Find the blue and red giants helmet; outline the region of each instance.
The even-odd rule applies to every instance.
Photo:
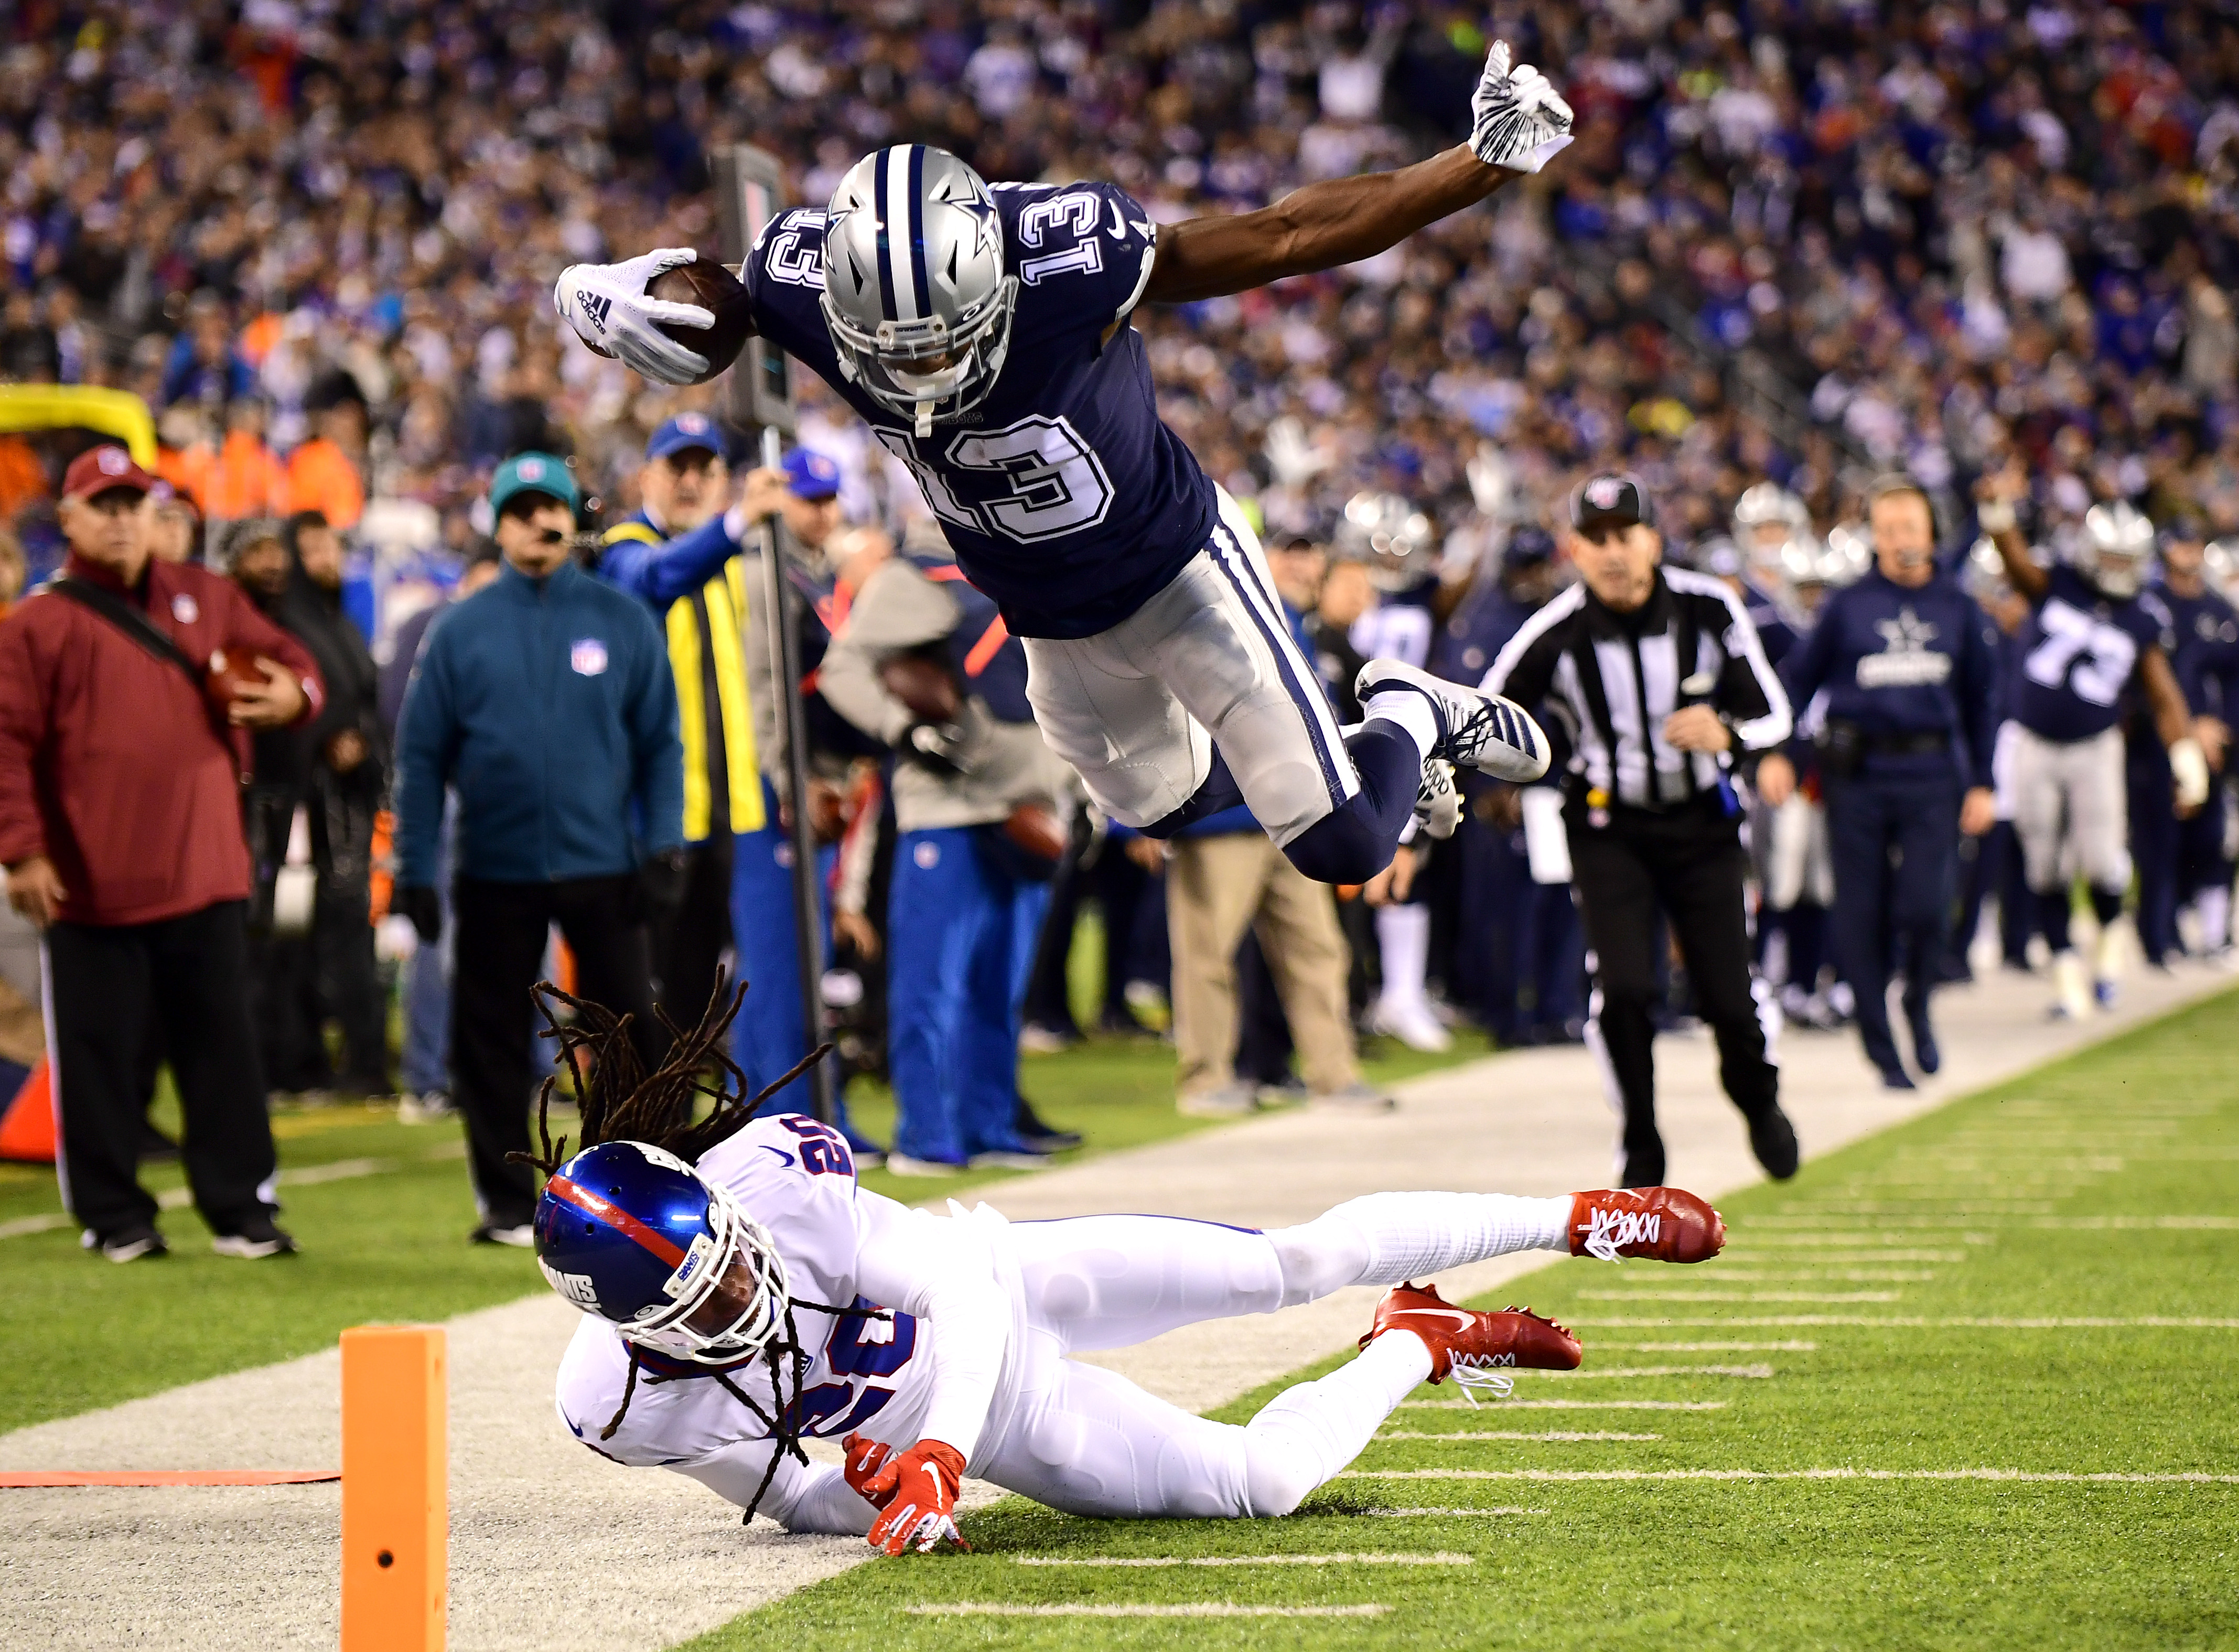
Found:
[[[675,1357],[711,1364],[730,1364],[757,1351],[782,1329],[789,1299],[784,1269],[768,1232],[747,1217],[730,1194],[669,1152],[638,1141],[615,1141],[588,1148],[565,1162],[545,1183],[533,1224],[540,1266],[556,1291],[580,1309],[616,1326],[625,1339]]]

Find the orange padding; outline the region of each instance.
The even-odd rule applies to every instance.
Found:
[[[0,1489],[28,1489],[103,1486],[117,1487],[243,1486],[332,1483],[342,1479],[340,1470],[231,1470],[0,1471]]]

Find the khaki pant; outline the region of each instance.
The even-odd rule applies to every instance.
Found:
[[[1343,1090],[1359,1078],[1346,998],[1349,958],[1328,886],[1307,879],[1262,833],[1173,839],[1166,883],[1173,964],[1173,1029],[1179,1054],[1178,1090],[1183,1096],[1212,1092],[1234,1083],[1233,1059],[1239,1034],[1234,957],[1248,924],[1255,927],[1286,1015],[1307,1085],[1316,1095]]]

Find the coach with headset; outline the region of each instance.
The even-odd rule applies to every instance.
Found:
[[[1594,983],[1586,1037],[1624,1122],[1620,1146],[1622,1185],[1646,1187],[1665,1180],[1665,1152],[1655,1123],[1652,1042],[1659,908],[1684,952],[1698,1010],[1717,1036],[1723,1085],[1746,1120],[1752,1151],[1775,1178],[1792,1177],[1799,1162],[1796,1135],[1777,1102],[1778,1078],[1768,1045],[1777,1012],[1752,974],[1735,765],[1776,747],[1791,731],[1789,701],[1737,598],[1716,577],[1662,567],[1662,542],[1640,482],[1623,474],[1591,477],[1571,498],[1570,554],[1583,579],[1531,615],[1498,656],[1481,685],[1539,714],[1564,774],[1565,819]]]
[[[1808,638],[1783,663],[1784,687],[1797,705],[1827,695],[1818,743],[1834,866],[1836,956],[1857,998],[1857,1019],[1865,1052],[1890,1090],[1914,1088],[1893,1038],[1887,1002],[1893,939],[1905,945],[1903,1006],[1918,1069],[1932,1075],[1941,1065],[1928,1011],[1955,892],[1959,837],[1986,833],[1996,819],[1990,768],[1997,720],[1998,653],[1992,623],[1954,578],[1937,567],[1934,513],[1923,487],[1909,475],[1881,477],[1868,490],[1868,516],[1876,561],[1862,579],[1830,596]],[[1775,807],[1795,789],[1795,772],[1785,756],[1771,753],[1758,766],[1757,788]]]

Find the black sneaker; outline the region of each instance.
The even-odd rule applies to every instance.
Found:
[[[297,1246],[290,1235],[276,1226],[269,1214],[261,1211],[236,1223],[230,1231],[215,1235],[211,1244],[216,1254],[243,1259],[260,1259],[295,1253]]]
[[[1751,1150],[1769,1176],[1777,1180],[1787,1180],[1797,1173],[1800,1161],[1800,1149],[1791,1122],[1777,1103],[1747,1121]]]
[[[1020,1097],[1017,1104],[1013,1125],[1019,1137],[1030,1151],[1040,1153],[1054,1153],[1079,1147],[1084,1139],[1080,1132],[1059,1129],[1040,1118],[1024,1098]]]
[[[157,1257],[168,1256],[168,1247],[162,1235],[150,1223],[137,1223],[130,1224],[98,1239],[90,1239],[86,1248],[96,1249],[104,1258],[113,1263],[123,1264],[152,1257]]]

